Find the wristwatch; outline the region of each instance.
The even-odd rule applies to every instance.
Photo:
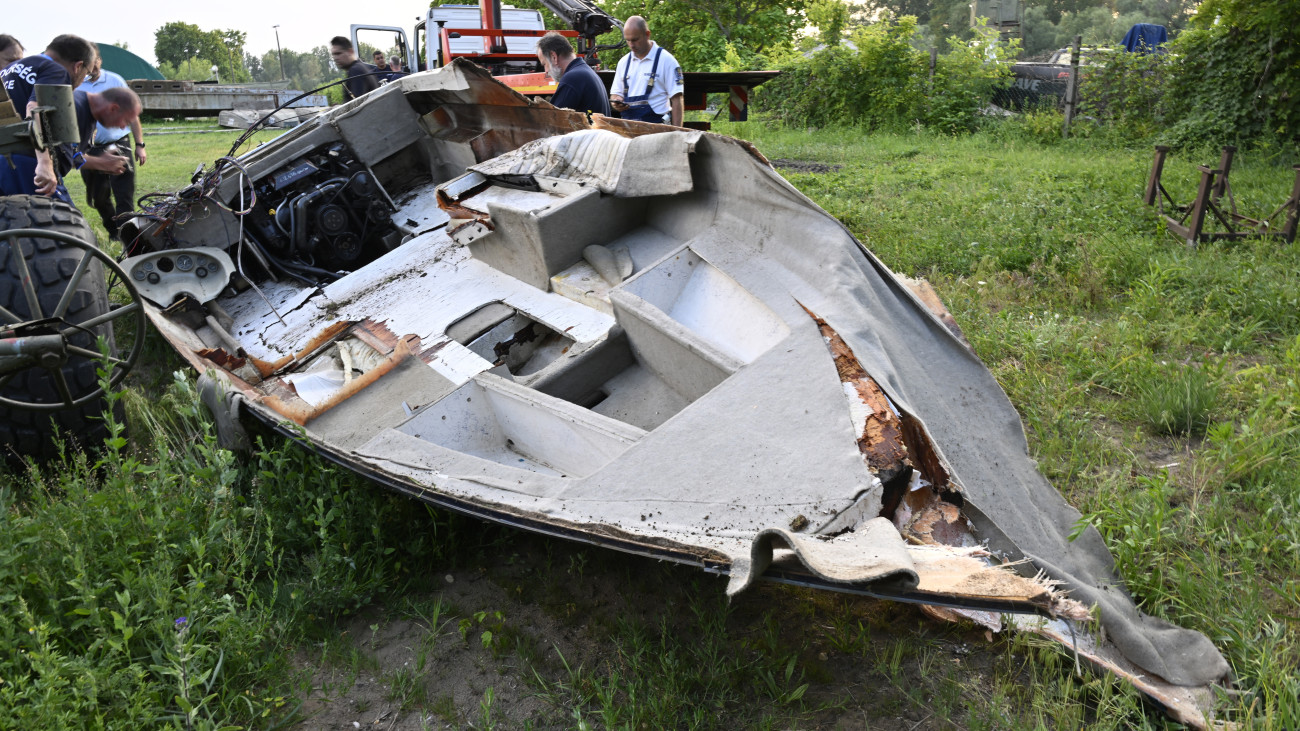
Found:
[[[146,143],[142,140],[140,140],[135,142],[135,146],[138,148],[142,148],[146,146]]]

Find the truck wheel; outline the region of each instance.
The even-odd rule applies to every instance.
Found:
[[[98,381],[99,353],[97,341],[102,336],[108,344],[111,360],[110,383],[120,384],[143,343],[144,314],[133,287],[112,258],[94,246],[95,236],[81,214],[73,207],[45,196],[0,196],[0,309],[0,329],[6,338],[59,335],[64,343],[59,354],[46,353],[39,362],[29,357],[0,356],[0,446],[7,460],[30,457],[41,460],[57,455],[56,434],[79,449],[99,446],[108,432],[101,417],[107,403]],[[130,357],[118,358],[115,333],[130,325],[133,315],[136,322]],[[129,300],[124,306],[111,303],[106,275],[119,282]]]

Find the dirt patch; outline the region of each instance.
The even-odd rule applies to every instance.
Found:
[[[580,663],[590,661],[594,648],[576,629],[563,627],[537,606],[518,601],[481,571],[444,573],[442,590],[394,598],[391,603],[373,606],[336,627],[334,636],[316,657],[300,656],[303,666],[314,667],[312,693],[302,708],[302,729],[393,729],[486,728],[558,728],[564,726],[553,708],[541,696],[532,675],[534,666],[563,665],[559,653]]]
[[[915,606],[763,583],[729,601],[724,596],[725,579],[690,568],[485,526],[487,548],[468,564],[421,567],[428,581],[338,623],[321,628],[297,656],[298,667],[311,676],[311,693],[298,714],[300,729],[355,729],[580,728],[751,727],[909,730],[994,727],[1033,703],[1015,694],[1035,687],[1023,662],[1014,662],[1017,640],[969,626],[927,620]]]
[[[840,170],[843,166],[839,164],[829,164],[807,161],[784,159],[774,159],[770,161],[774,167],[780,170],[799,173],[823,174]]]

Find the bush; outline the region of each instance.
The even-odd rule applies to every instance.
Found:
[[[1239,143],[1262,138],[1276,138],[1286,141],[1300,140],[1300,25],[1295,22],[1300,15],[1300,4],[1293,0],[1282,2],[1248,3],[1237,0],[1211,0],[1202,4],[1194,20],[1194,27],[1183,32],[1171,45],[1178,58],[1167,87],[1167,98],[1175,123],[1169,140],[1178,145]]]
[[[965,42],[951,37],[947,53],[938,59],[933,80],[928,75],[928,55],[911,45],[918,28],[914,16],[904,16],[861,27],[851,37],[856,50],[843,46],[827,48],[807,58],[799,57],[781,67],[782,75],[756,90],[753,103],[756,111],[791,127],[824,127],[838,124],[857,125],[869,130],[902,129],[920,123],[947,134],[974,130],[980,110],[987,104],[995,87],[1010,76],[1009,59],[1016,47],[997,44],[996,34],[977,34],[976,40]]]
[[[783,74],[756,90],[753,102],[756,110],[792,127],[823,127],[835,124],[858,124],[873,128],[903,127],[910,123],[920,105],[926,66],[922,55],[908,44],[916,28],[915,17],[905,16],[894,22],[886,21],[861,28],[852,36],[857,51],[842,45],[827,48],[807,58],[799,57],[780,68]]]
[[[1011,60],[1018,49],[1018,39],[1007,46],[998,42],[996,33],[987,32],[970,41],[962,41],[956,38],[948,38],[949,51],[937,59],[935,74],[930,86],[926,109],[925,124],[933,129],[947,133],[971,132],[975,129],[981,110],[987,106],[996,89],[1011,77]]]
[[[1028,108],[1023,112],[1013,117],[992,123],[997,125],[997,136],[1002,139],[1019,138],[1046,145],[1061,144],[1064,114],[1052,105],[1044,105]]]
[[[1104,64],[1086,66],[1081,69],[1079,90],[1080,114],[1093,117],[1099,123],[1112,125],[1121,133],[1131,137],[1146,138],[1156,133],[1166,122],[1168,115],[1168,97],[1166,92],[1173,63],[1169,54],[1112,53],[1107,55]]]

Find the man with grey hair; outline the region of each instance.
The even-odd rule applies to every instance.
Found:
[[[668,123],[681,127],[684,109],[684,74],[676,59],[652,40],[648,25],[642,16],[631,16],[623,25],[623,36],[631,51],[619,61],[610,95],[611,105],[625,119],[664,123],[665,115],[669,115]]]
[[[403,70],[403,62],[400,55],[393,55],[388,60],[389,73],[384,78],[385,83],[396,81],[410,73]]]
[[[552,30],[540,39],[537,46],[537,56],[547,74],[558,82],[550,101],[554,106],[589,113],[598,113],[608,117],[611,113],[605,87],[596,73],[587,63],[585,59],[576,55],[567,38]]]

